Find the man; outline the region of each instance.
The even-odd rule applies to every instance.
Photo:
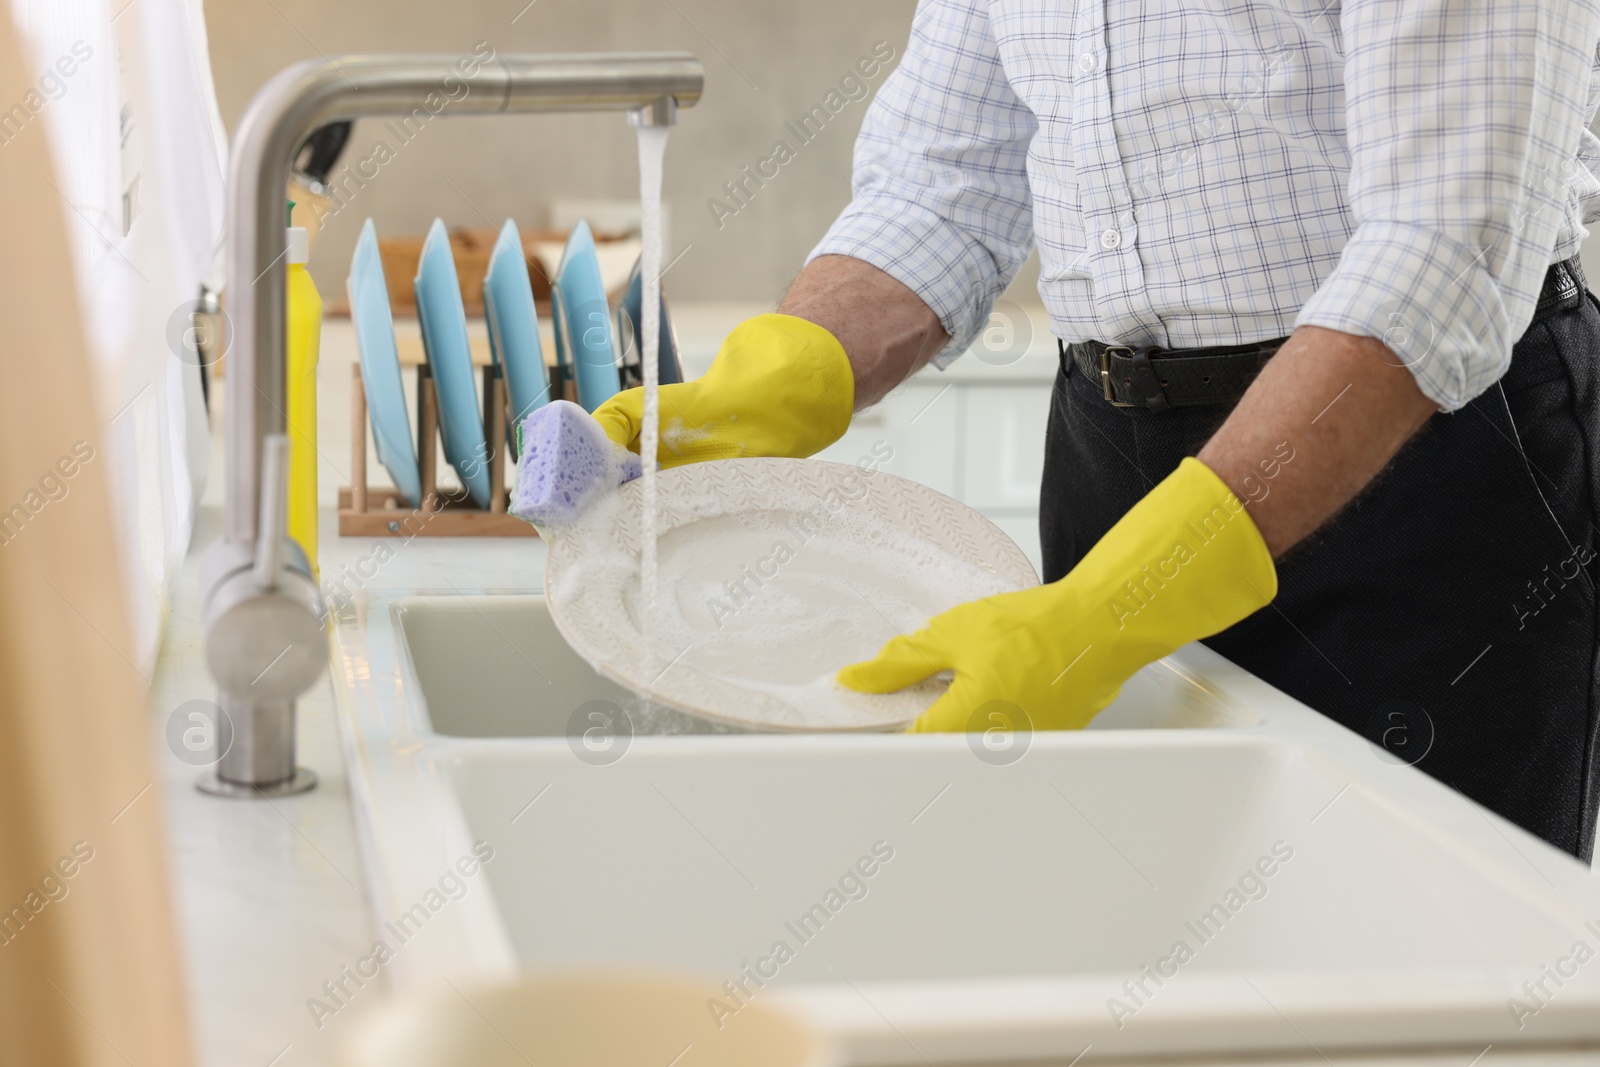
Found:
[[[1249,670],[1562,848],[1588,860],[1595,832],[1597,639],[1593,538],[1600,460],[1600,312],[1587,295],[1575,256],[1589,215],[1600,215],[1599,143],[1587,130],[1599,100],[1596,5],[1525,0],[1253,0],[1150,4],[1125,0],[922,0],[904,59],[868,112],[857,147],[853,202],[820,243],[779,309],[734,331],[705,379],[669,389],[663,415],[697,431],[659,456],[664,465],[737,454],[809,455],[837,439],[850,418],[930,361],[941,366],[965,349],[1036,241],[1042,296],[1063,349],[1048,431],[1040,517],[1047,585],[958,607],[839,676],[855,689],[886,692],[947,669],[956,680],[917,728],[967,730],[997,708],[1042,728],[1081,728],[1139,666],[1199,638]],[[638,397],[627,393],[598,413],[615,440],[637,447]]]

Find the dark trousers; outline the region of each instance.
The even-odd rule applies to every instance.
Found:
[[[1275,603],[1205,643],[1264,680],[1585,862],[1593,846],[1600,789],[1596,756],[1597,712],[1596,501],[1600,499],[1600,304],[1583,295],[1536,320],[1516,346],[1505,378],[1458,413],[1434,415],[1384,472],[1334,520],[1279,561],[1280,590]],[[1065,359],[1053,396],[1040,503],[1045,581],[1061,578],[1127,509],[1208,439],[1229,411],[1221,406],[1159,411],[1114,407]],[[1305,446],[1290,438],[1283,452]]]

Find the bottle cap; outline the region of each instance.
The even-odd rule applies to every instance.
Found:
[[[287,260],[290,265],[307,263],[309,254],[309,240],[307,228],[301,227],[291,227],[286,228],[288,249]]]

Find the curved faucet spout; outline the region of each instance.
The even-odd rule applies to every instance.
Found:
[[[240,121],[232,147],[227,211],[226,312],[232,323],[226,382],[226,493],[224,534],[206,556],[206,636],[208,664],[223,691],[235,738],[251,738],[249,756],[219,763],[221,786],[253,787],[302,780],[294,772],[293,698],[314,682],[326,662],[321,597],[297,554],[255,550],[264,512],[276,523],[280,510],[264,502],[264,442],[286,430],[286,225],[282,206],[294,155],[307,136],[324,123],[375,116],[524,114],[548,112],[626,111],[635,124],[671,123],[678,109],[699,102],[704,68],[688,53],[508,54],[480,45],[469,54],[359,55],[301,63],[281,71],[258,91]]]

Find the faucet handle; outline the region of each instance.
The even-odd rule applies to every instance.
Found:
[[[296,765],[294,699],[314,682],[327,666],[321,603],[313,580],[292,563],[287,521],[288,437],[274,432],[263,437],[257,537],[252,550],[224,540],[220,552],[236,561],[234,571],[215,587],[207,605],[207,661],[222,691],[218,700],[233,725],[232,743],[220,756],[214,771],[196,784],[204,792],[226,796],[272,796],[299,793],[316,785],[315,774]]]
[[[328,651],[324,633],[325,606],[302,553],[289,538],[287,523],[288,438],[281,432],[264,436],[257,534],[253,545],[222,538],[206,558],[212,586],[206,602],[206,656],[213,675],[222,690],[238,701],[233,707],[289,706],[325,669]]]
[[[264,436],[262,462],[261,495],[258,508],[259,524],[255,548],[253,569],[256,585],[263,593],[277,589],[288,537],[287,515],[288,437],[282,433],[271,433]]]

